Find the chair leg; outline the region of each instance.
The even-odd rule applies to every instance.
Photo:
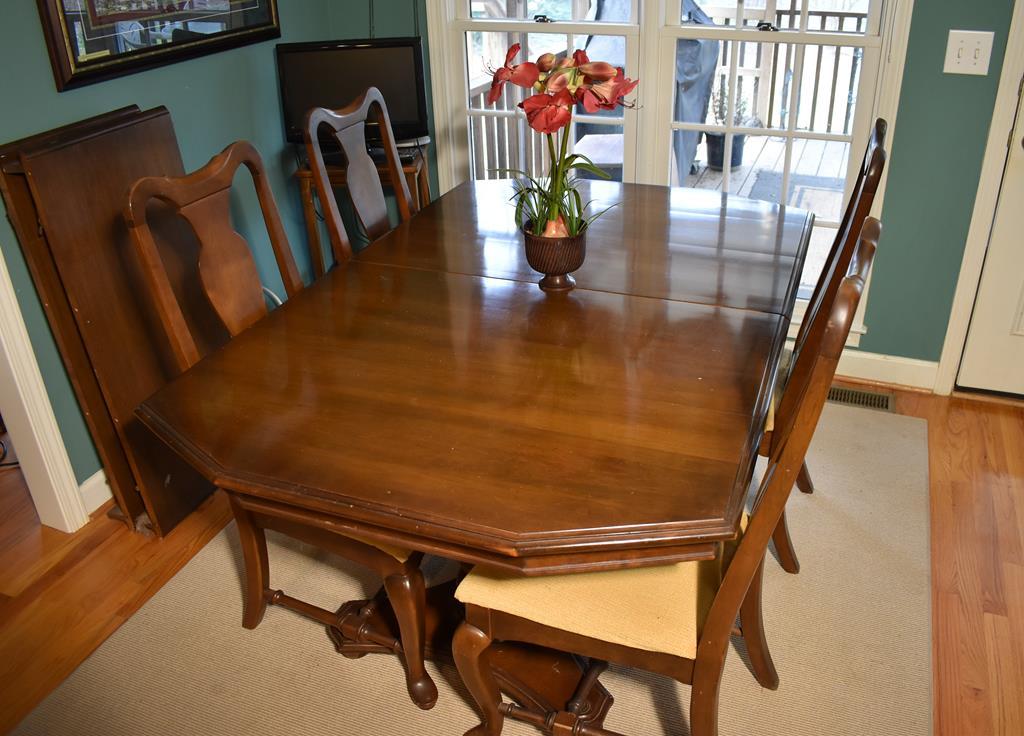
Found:
[[[230,503],[239,533],[245,566],[245,593],[243,601],[243,628],[253,629],[262,621],[267,607],[266,592],[269,586],[269,562],[264,530],[255,524],[251,514],[238,503],[233,496],[229,496]]]
[[[384,585],[399,625],[406,668],[407,687],[412,700],[421,708],[425,710],[433,707],[437,701],[438,691],[424,666],[425,630],[425,610],[426,606],[424,581],[421,573],[416,569],[402,574],[394,574],[385,578]]]
[[[777,524],[772,537],[779,558],[780,566],[787,572],[793,574],[797,574],[801,568],[789,533],[786,513],[784,509],[783,512]]]
[[[690,736],[718,736],[718,711],[719,691],[722,673],[724,669],[724,657],[716,662],[699,662],[695,665],[693,682],[691,688],[690,711]]]
[[[758,683],[763,687],[770,690],[776,690],[780,682],[765,637],[762,614],[762,587],[764,562],[763,558],[753,578],[740,610],[741,631],[746,644],[754,676]]]
[[[491,643],[490,637],[476,627],[464,621],[455,632],[452,644],[453,656],[460,676],[467,687],[483,716],[481,724],[466,732],[465,736],[499,736],[502,732],[504,716],[500,709],[501,695],[496,681],[490,668],[487,651]]]
[[[804,493],[811,494],[814,490],[814,486],[807,467],[806,462],[803,462],[799,471],[796,482],[797,488]]]

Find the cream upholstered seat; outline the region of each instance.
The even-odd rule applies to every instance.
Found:
[[[647,651],[666,653],[691,659],[695,658],[699,636],[722,578],[724,559],[726,565],[738,542],[730,542],[722,555],[713,560],[685,562],[655,567],[527,578],[476,567],[457,588],[456,597],[461,602],[499,611],[544,625],[588,637]],[[746,529],[748,515],[744,513],[740,529]]]

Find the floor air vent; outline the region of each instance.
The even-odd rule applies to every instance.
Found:
[[[893,397],[891,393],[832,386],[828,395],[828,401],[847,405],[887,411],[892,411],[892,401]]]

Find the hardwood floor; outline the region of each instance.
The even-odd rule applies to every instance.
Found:
[[[947,398],[900,390],[895,400],[898,413],[928,419],[932,508],[932,612],[935,733],[939,736],[1010,736],[1024,733],[1024,404],[962,397]],[[39,527],[18,469],[0,471],[0,683],[0,733],[8,731],[190,559],[230,519],[226,501],[218,494],[163,540],[141,537],[101,514],[73,536]]]
[[[19,469],[0,469],[0,683],[0,733],[7,733],[114,631],[137,610],[230,520],[230,511],[225,498],[218,493],[163,540],[131,533],[123,523],[107,518],[102,508],[84,528],[71,535],[40,526]]]
[[[1024,734],[1024,404],[999,403],[978,398],[942,398],[923,394],[899,393],[896,411],[929,420],[931,512],[933,671],[935,702],[935,734],[946,736]]]

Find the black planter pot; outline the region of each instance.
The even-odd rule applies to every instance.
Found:
[[[707,143],[708,167],[717,171],[722,170],[725,144],[725,135],[717,133],[704,133]],[[731,168],[736,168],[742,165],[744,147],[746,134],[734,134],[731,156]]]

